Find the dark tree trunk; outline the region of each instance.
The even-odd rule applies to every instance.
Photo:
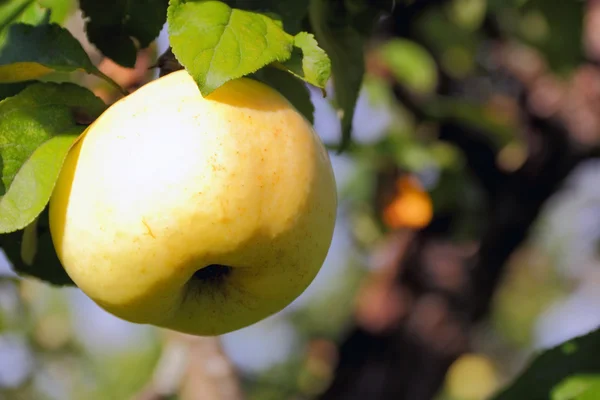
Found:
[[[483,235],[474,246],[453,244],[445,233],[454,216],[438,215],[426,229],[413,233],[399,234],[403,239],[391,240],[390,246],[401,248],[388,262],[387,268],[394,271],[393,298],[402,302],[401,310],[384,329],[370,329],[358,319],[339,346],[339,358],[334,379],[329,388],[320,396],[320,400],[430,400],[438,393],[444,381],[447,370],[455,359],[469,349],[470,337],[474,327],[486,316],[495,292],[502,280],[504,267],[509,257],[524,240],[545,203],[560,187],[565,179],[581,161],[594,155],[588,150],[576,145],[562,120],[554,117],[540,118],[528,108],[528,85],[520,81],[522,92],[520,101],[523,117],[523,133],[529,144],[528,157],[522,167],[511,173],[502,172],[497,165],[497,150],[489,139],[490,135],[458,121],[438,119],[440,139],[456,145],[463,152],[471,174],[477,180],[486,200],[487,220],[482,222]],[[444,0],[431,2],[422,0],[396,10],[393,34],[416,40],[411,31],[411,21],[431,4],[438,6]],[[397,99],[418,118],[424,120],[433,119],[402,87],[395,87]],[[501,41],[500,33],[489,19],[485,30],[491,40]],[[442,74],[441,94],[458,84]]]

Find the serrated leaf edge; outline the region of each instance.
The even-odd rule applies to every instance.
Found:
[[[207,85],[197,80],[194,75],[180,58],[177,53],[179,52],[176,48],[172,47],[172,52],[175,58],[194,79],[196,82],[203,97],[205,97],[209,95],[221,86],[230,81],[255,73],[259,70],[273,64],[285,62],[291,58],[294,45],[294,36],[291,35],[284,30],[282,25],[279,21],[272,18],[264,13],[260,12],[245,10],[232,7],[225,3],[224,3],[229,9],[228,23],[223,28],[223,32],[226,30],[234,10],[236,11],[258,15],[273,22],[290,40],[288,55],[287,57],[276,57],[275,60],[262,66],[252,70],[241,76],[227,78],[217,87],[207,89]],[[186,4],[186,1],[172,0],[169,3],[169,7],[167,13],[167,21],[170,19],[173,12],[174,7]],[[170,28],[169,30],[169,36],[171,33]],[[221,41],[222,33],[219,42]]]

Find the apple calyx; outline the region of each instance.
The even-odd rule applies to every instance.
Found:
[[[224,265],[218,264],[211,264],[196,271],[191,277],[190,281],[195,281],[217,283],[222,281],[232,272],[232,267]]]

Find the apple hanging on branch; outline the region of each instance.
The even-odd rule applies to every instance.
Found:
[[[84,132],[68,154],[50,201],[50,229],[57,253],[68,274],[81,289],[106,310],[126,320],[157,325],[193,334],[210,335],[221,334],[249,325],[285,307],[307,287],[320,269],[329,248],[336,217],[336,189],[328,154],[309,123],[279,93],[262,83],[246,78],[229,81],[206,97],[202,96],[191,76],[182,70],[153,81],[113,105]]]
[[[138,51],[151,45],[166,22],[172,54],[182,69],[160,77],[129,95],[94,65],[78,40],[60,24],[60,1],[43,7],[35,1],[20,10],[0,6],[0,144],[0,245],[17,273],[58,285],[75,285],[110,313],[131,322],[150,324],[198,335],[217,335],[251,325],[285,308],[307,288],[322,266],[330,247],[336,218],[337,198],[335,180],[327,150],[311,126],[314,112],[308,85],[323,91],[331,77],[334,89],[333,104],[339,112],[343,133],[340,149],[349,144],[352,115],[363,77],[362,41],[368,36],[369,21],[375,21],[384,9],[356,0],[350,8],[334,0],[301,0],[297,2],[186,0],[111,0],[111,7],[89,0],[80,0],[79,6],[85,17],[87,37],[104,56],[125,67],[132,67]],[[95,75],[119,89],[124,97],[110,106],[71,78],[73,72]]]

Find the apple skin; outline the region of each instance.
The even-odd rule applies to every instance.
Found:
[[[82,135],[69,152],[51,198],[49,211],[51,235],[59,258],[68,274],[80,289],[105,310],[129,322],[154,325],[194,335],[209,336],[223,334],[251,325],[283,309],[304,291],[319,271],[330,248],[336,217],[337,199],[335,180],[328,154],[309,122],[277,91],[255,80],[241,78],[228,82],[204,98],[190,75],[183,69],[152,81],[111,106]]]

